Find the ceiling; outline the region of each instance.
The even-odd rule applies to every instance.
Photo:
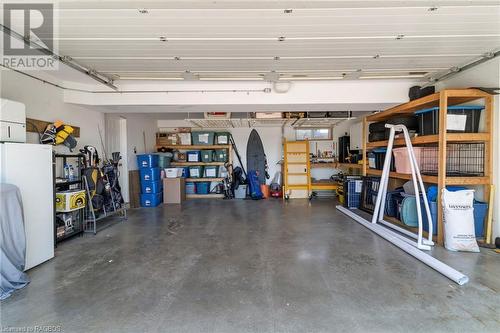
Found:
[[[71,57],[77,62],[115,79],[187,79],[215,80],[234,79],[328,79],[425,78],[458,65],[464,64],[500,47],[500,1],[337,1],[320,0],[298,1],[236,1],[84,1],[60,0],[58,13],[59,21],[59,54]]]

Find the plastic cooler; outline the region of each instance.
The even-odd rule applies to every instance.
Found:
[[[201,160],[201,155],[200,151],[188,151],[187,154],[187,162],[200,162]]]
[[[405,146],[400,148],[394,148],[393,151],[395,170],[396,172],[404,174],[411,174],[411,168],[407,149]],[[421,170],[421,158],[423,147],[413,147],[417,163]]]
[[[159,181],[160,179],[160,168],[154,167],[156,168],[141,168],[140,171],[140,176],[141,182],[146,181]]]
[[[226,162],[228,161],[228,157],[227,150],[225,149],[217,149],[219,150],[215,150],[214,157],[215,161],[220,162]]]
[[[199,131],[201,132],[193,132],[191,133],[192,137],[193,145],[213,145],[214,143],[215,132],[203,132]]]
[[[189,169],[189,177],[192,178],[201,178],[203,175],[203,167],[201,166],[190,166]]]
[[[204,176],[207,178],[216,178],[218,174],[218,166],[206,166],[204,169]]]
[[[232,135],[228,132],[217,132],[215,135],[215,144],[219,145],[228,144],[230,143],[230,135]]]
[[[158,167],[159,157],[157,154],[140,154],[142,155],[137,155],[137,163],[139,168],[154,168]]]
[[[478,133],[481,113],[485,106],[450,106],[447,110],[447,132],[470,133]],[[435,107],[416,111],[415,114],[418,117],[419,135],[429,135],[438,134],[439,130],[439,107]]]
[[[201,161],[207,163],[212,162],[213,160],[214,150],[202,150],[201,153]]]
[[[142,207],[155,207],[162,203],[163,201],[163,193],[161,192],[159,193],[141,194],[140,197],[140,202]]]
[[[247,186],[246,184],[240,184],[237,189],[236,188],[234,192],[235,198],[236,199],[244,199],[246,198]]]
[[[210,182],[197,182],[196,185],[196,193],[199,194],[209,194],[210,190]]]
[[[142,181],[141,184],[141,192],[142,194],[155,193],[160,193],[163,189],[163,182],[161,181]]]

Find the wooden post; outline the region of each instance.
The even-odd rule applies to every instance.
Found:
[[[439,109],[439,141],[438,145],[439,149],[438,174],[438,187],[437,206],[438,210],[437,219],[437,229],[438,233],[437,238],[437,242],[440,246],[444,244],[443,225],[442,193],[442,189],[445,188],[446,182],[446,174],[447,138],[447,118],[448,98],[447,91],[445,90],[440,92]]]
[[[362,157],[363,162],[362,169],[362,176],[366,176],[368,160],[367,159],[367,149],[366,151],[367,145],[367,116],[363,117],[363,123],[362,132],[363,144],[362,149],[363,149],[362,153],[363,159]]]
[[[494,143],[492,139],[493,135],[494,114],[493,113],[494,103],[492,95],[485,97],[485,130],[488,135],[488,140],[484,142],[485,146],[484,155],[484,175],[488,180],[488,184],[483,185],[484,193],[484,201],[490,203],[489,212],[494,208],[491,206],[490,197],[492,194],[491,185],[493,177],[492,173],[493,171],[493,148]],[[491,226],[488,231],[488,225],[485,225],[484,232],[484,242],[488,244],[492,243]]]

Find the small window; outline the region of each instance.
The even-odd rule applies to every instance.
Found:
[[[331,139],[331,129],[327,128],[313,129],[306,129],[300,128],[302,129],[296,129],[296,139],[298,140],[302,140],[327,139]]]

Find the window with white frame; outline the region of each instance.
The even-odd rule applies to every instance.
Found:
[[[296,134],[296,140],[305,140],[326,139],[331,139],[331,128],[298,128],[295,130]]]

